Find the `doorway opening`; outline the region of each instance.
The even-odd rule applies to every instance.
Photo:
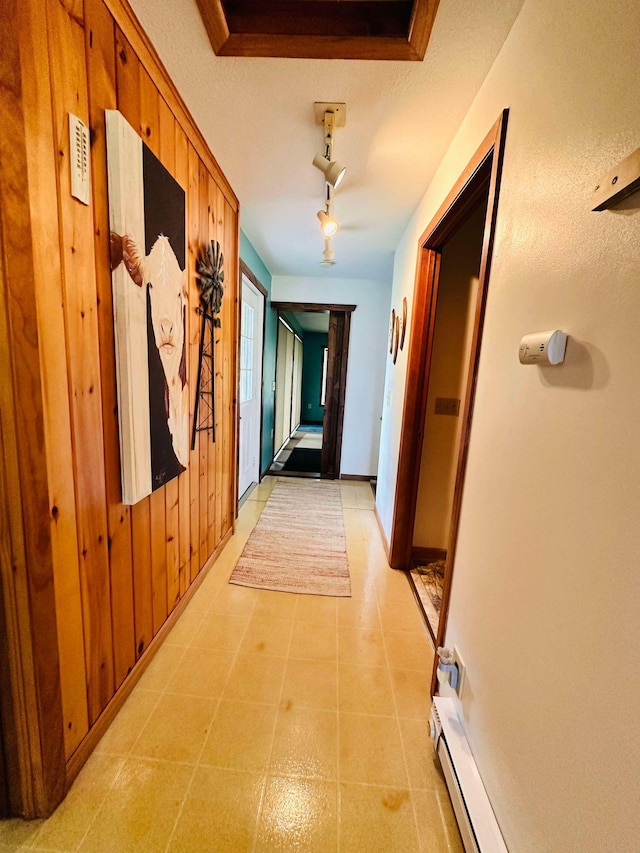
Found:
[[[297,312],[283,312],[278,312],[278,326],[276,360],[276,386],[274,440],[274,459],[268,473],[286,476],[320,476],[320,458],[318,452],[316,461],[313,447],[306,444],[306,432],[302,429],[304,382],[305,366],[308,360],[305,344],[306,339],[304,317]],[[319,319],[323,319],[322,315],[318,315]]]
[[[461,402],[464,398],[469,376],[469,359],[478,290],[486,207],[486,198],[477,209],[444,246],[442,250],[424,428],[421,452],[411,557],[410,578],[426,618],[427,626],[435,642],[437,636],[444,585],[444,578],[462,426]]]
[[[357,306],[301,303],[276,303],[271,306],[278,311],[278,338],[276,360],[276,385],[274,447],[274,459],[268,473],[284,476],[298,476],[334,479],[339,478],[351,311]]]
[[[439,611],[432,624],[436,647],[444,643],[474,402],[493,245],[508,113],[505,109],[473,157],[419,241],[417,278],[413,306],[395,500],[388,560],[393,568],[410,570],[415,555],[430,564],[439,563],[441,578]],[[436,659],[430,689],[436,692]],[[437,567],[431,566],[431,581]],[[454,329],[452,340],[445,342]]]

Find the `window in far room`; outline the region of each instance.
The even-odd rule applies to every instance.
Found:
[[[323,347],[322,356],[322,369],[321,386],[320,405],[325,407],[326,395],[327,371],[328,361],[328,347]]]

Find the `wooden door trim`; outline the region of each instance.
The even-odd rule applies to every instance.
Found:
[[[240,267],[240,285],[242,276],[244,274],[254,286],[265,298],[266,301],[269,295],[267,289],[262,284],[245,262],[240,259],[239,263]]]
[[[442,604],[436,644],[442,644],[446,631],[451,587],[478,371],[482,333],[491,263],[508,115],[508,110],[504,110],[473,156],[419,240],[418,255],[399,455],[398,469],[389,553],[389,564],[395,568],[408,568],[410,564],[424,430],[441,253],[443,245],[462,225],[485,196],[487,201],[477,300],[457,464]],[[435,663],[431,686],[432,694],[436,688]]]
[[[351,312],[347,311],[342,314],[344,322],[342,333],[339,390],[339,394],[337,404],[337,433],[334,457],[334,477],[339,479],[340,473],[343,433],[344,413],[346,394],[347,370],[350,334]],[[339,312],[332,311],[332,314],[338,314]]]
[[[330,311],[330,323],[332,317],[345,317],[341,332],[341,360],[339,368],[339,382],[337,399],[333,400],[333,393],[329,394],[332,384],[329,365],[327,380],[327,397],[325,401],[325,416],[323,423],[322,477],[328,479],[340,478],[340,473],[344,412],[346,397],[346,380],[350,332],[351,313],[356,310],[357,306],[352,304],[285,302],[280,301],[270,303],[278,312],[284,311],[321,312]],[[328,413],[334,406],[336,411],[336,437],[334,446],[325,450],[325,434]]]
[[[347,372],[351,311],[330,311],[329,342],[329,356],[327,370],[327,390],[325,402],[325,412],[323,422],[323,436],[321,462],[321,477],[325,479],[339,479],[340,473],[344,412],[346,393],[346,376]]]
[[[334,311],[346,313],[355,311],[358,305],[352,305],[332,303],[312,303],[298,302],[272,301],[271,306],[279,312],[295,311],[310,312],[317,312]]]
[[[393,568],[408,568],[411,556],[412,537],[419,479],[419,466],[424,429],[431,347],[435,322],[435,309],[442,246],[462,224],[477,204],[488,181],[497,202],[497,183],[500,173],[507,114],[505,110],[478,149],[420,238],[411,321],[407,370],[394,509],[390,542],[390,562]],[[478,303],[475,321],[483,317],[495,218],[494,206],[488,205],[483,244]],[[477,362],[475,357],[469,384],[475,387]],[[472,348],[478,343],[475,326]],[[463,427],[464,444],[468,440]],[[464,418],[468,416],[465,400]]]

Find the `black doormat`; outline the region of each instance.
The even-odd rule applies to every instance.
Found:
[[[301,472],[321,472],[321,449],[295,448],[291,451],[289,458],[283,466],[283,470]]]

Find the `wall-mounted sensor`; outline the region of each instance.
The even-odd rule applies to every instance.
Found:
[[[520,342],[519,351],[519,359],[521,364],[537,364],[556,365],[561,364],[564,360],[567,341],[567,334],[560,330],[553,330],[524,336]]]

